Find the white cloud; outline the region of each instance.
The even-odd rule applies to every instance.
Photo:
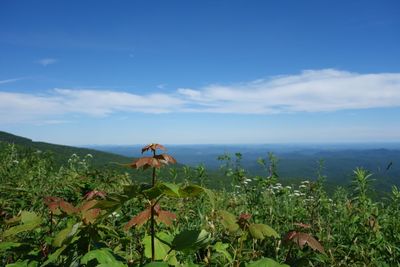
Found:
[[[92,116],[106,116],[116,112],[126,112],[161,113],[177,111],[177,108],[183,104],[183,100],[164,94],[137,95],[131,93],[116,91],[78,90],[64,89],[54,89],[50,93],[43,95],[37,95],[25,93],[0,92],[0,122],[6,123],[27,122],[41,123],[47,121],[63,121],[57,117],[70,114],[82,114]]]
[[[181,88],[173,92],[168,92],[148,94],[136,94],[122,91],[83,89],[78,90],[64,89],[55,89],[45,94],[0,92],[0,123],[43,121],[63,121],[66,115],[79,114],[90,116],[105,116],[119,112],[159,113],[180,112],[224,113],[243,114],[269,114],[299,112],[321,112],[351,109],[359,109],[393,107],[400,107],[400,73],[359,74],[331,69],[304,71],[296,75],[275,76],[270,78],[229,85],[210,85],[200,89]]]
[[[267,114],[285,112],[309,112],[332,111],[348,109],[358,109],[400,106],[400,73],[361,74],[331,69],[304,71],[297,75],[276,76],[269,79],[231,85],[211,85],[198,89],[179,89],[178,91],[184,99],[204,106],[196,111],[225,113],[250,113]]]
[[[178,91],[178,93],[184,96],[191,98],[193,100],[197,100],[201,99],[202,101],[206,100],[203,98],[202,100],[202,93],[199,91],[191,89],[184,88],[180,88],[176,91]]]
[[[51,58],[44,58],[39,60],[38,59],[37,63],[40,64],[45,67],[48,65],[49,65],[53,64],[57,62],[57,59]]]
[[[12,79],[0,80],[0,84],[5,84],[19,81],[24,79],[26,78],[16,78]]]
[[[125,92],[115,91],[78,90],[62,89],[55,89],[54,92],[63,99],[61,104],[66,111],[81,113],[98,116],[104,116],[118,111],[133,112],[156,113],[162,113],[175,111],[175,106],[180,106],[183,102],[181,99],[170,96],[166,94],[161,94],[139,95]]]

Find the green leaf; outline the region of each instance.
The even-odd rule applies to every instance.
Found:
[[[201,265],[196,264],[191,261],[189,261],[184,263],[180,266],[185,267],[198,267]]]
[[[37,213],[26,211],[22,211],[21,214],[21,220],[22,224],[37,224],[37,225],[41,223],[41,217],[36,214]]]
[[[281,264],[272,259],[268,258],[263,258],[257,261],[246,264],[246,267],[290,267],[290,266],[285,264]]]
[[[82,223],[80,222],[73,225],[72,224],[68,224],[67,228],[66,228],[62,230],[58,233],[57,234],[54,239],[52,245],[57,247],[61,247],[67,240],[71,240],[71,239],[77,232],[79,228]]]
[[[47,260],[43,263],[42,267],[43,267],[57,260],[58,258],[61,254],[66,248],[68,246],[64,245],[63,246],[57,249],[56,251],[49,255]]]
[[[279,238],[279,236],[277,232],[273,229],[267,225],[263,224],[250,224],[249,227],[250,234],[256,239],[261,239],[261,240],[267,237],[273,236],[274,237]]]
[[[228,246],[229,248],[229,244],[223,243],[220,241],[213,245],[213,249],[218,253],[222,254],[229,262],[232,262],[232,257],[228,251],[227,250]]]
[[[179,190],[180,189],[178,185],[176,184],[164,182],[162,183],[160,183],[160,187],[163,193],[168,196],[173,197],[180,197]]]
[[[184,230],[174,237],[173,241],[172,242],[172,248],[178,251],[184,251],[197,250],[202,247],[203,247],[208,244],[211,239],[210,233],[204,230]]]
[[[4,251],[19,247],[24,244],[20,243],[10,242],[1,242],[0,245],[0,251]]]
[[[129,266],[121,262],[117,261],[118,262],[108,263],[99,264],[95,267],[125,267]]]
[[[263,238],[264,240],[264,235],[261,229],[259,229],[256,225],[252,224],[248,226],[250,227],[249,228],[250,234],[251,234],[253,238],[262,240]]]
[[[166,234],[161,232],[162,233],[158,233],[158,237],[154,239],[155,243],[155,260],[164,260],[170,250],[170,247],[166,244],[162,242],[158,239],[159,238],[168,242],[169,237],[170,236]],[[151,252],[151,236],[150,236],[146,234],[142,241],[145,248],[144,254],[145,253],[146,258],[150,258],[152,257]]]
[[[10,264],[7,264],[6,267],[34,267],[38,266],[38,262],[36,261],[29,261],[28,259],[23,261],[18,261],[14,263]]]
[[[22,218],[20,220],[22,224],[12,227],[3,232],[3,236],[4,238],[10,236],[18,234],[22,232],[29,231],[34,229],[38,227],[41,223],[41,217],[40,217],[33,212],[26,211],[22,211],[21,215],[18,217]]]
[[[72,225],[71,225],[57,233],[52,243],[52,245],[57,247],[61,247],[64,241],[65,240],[72,229]]]
[[[34,223],[30,223],[28,224],[24,224],[16,226],[13,227],[8,229],[3,233],[3,237],[5,238],[6,237],[15,235],[21,233],[21,232],[30,231],[37,228],[38,227],[40,223],[38,224]]]
[[[180,197],[179,190],[179,186],[175,184],[171,183],[163,182],[158,182],[155,186],[150,189],[144,190],[143,192],[147,198],[152,199],[154,199],[163,194],[167,196],[174,197]]]
[[[81,259],[81,263],[84,264],[88,264],[90,261],[95,259],[99,265],[96,266],[113,266],[117,267],[128,266],[121,262],[116,260],[113,253],[112,253],[111,249],[107,248],[101,248],[94,250],[90,251],[84,255]]]
[[[157,186],[152,187],[154,188],[148,189],[143,191],[143,194],[149,199],[154,199],[158,197],[163,194],[162,190]]]
[[[115,209],[122,204],[118,201],[112,200],[98,200],[96,204],[93,208],[99,208],[103,210],[114,209]]]
[[[214,193],[210,190],[206,188],[196,185],[187,185],[189,186],[182,187],[179,189],[179,193],[181,197],[194,197],[204,193],[207,195],[213,207],[215,207],[215,197]]]
[[[239,228],[239,224],[238,226],[236,216],[227,211],[223,210],[222,210],[218,212],[221,218],[221,222],[224,227],[230,232],[236,232]]]
[[[134,198],[135,196],[136,198],[139,193],[139,187],[136,185],[124,185],[123,187],[123,191],[124,195],[125,195],[130,199]]]
[[[162,262],[153,262],[149,263],[143,266],[146,267],[167,267],[169,266],[168,263]]]
[[[194,197],[199,195],[200,194],[204,193],[204,188],[200,186],[196,185],[189,185],[187,186],[186,186],[179,188],[179,193],[181,196],[182,197]]]
[[[216,199],[214,198],[216,198],[214,192],[212,190],[205,188],[203,188],[204,191],[208,197],[210,201],[213,208],[215,208],[215,203]]]

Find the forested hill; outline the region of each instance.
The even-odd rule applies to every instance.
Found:
[[[12,143],[19,146],[40,151],[45,152],[51,153],[54,159],[55,164],[60,165],[65,164],[71,156],[71,155],[75,154],[82,158],[86,156],[87,154],[91,154],[93,157],[91,161],[93,165],[98,167],[106,165],[117,166],[116,164],[111,164],[114,162],[123,163],[127,163],[132,162],[132,158],[110,153],[87,148],[82,148],[70,146],[61,145],[53,144],[42,142],[36,142],[30,139],[23,137],[15,135],[2,131],[0,131],[0,148],[3,143]]]

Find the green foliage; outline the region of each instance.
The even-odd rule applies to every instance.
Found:
[[[279,234],[273,229],[267,225],[263,224],[251,224],[248,226],[249,230],[249,231],[253,237],[253,238],[262,240],[267,237],[272,237],[279,238]]]
[[[87,266],[108,267],[106,266],[115,267],[121,267],[128,266],[119,261],[117,261],[114,255],[110,249],[104,248],[94,250],[90,251],[84,255],[81,259],[80,263]]]
[[[289,267],[289,265],[285,264],[281,264],[277,262],[272,259],[268,258],[264,258],[257,261],[246,264],[246,267]]]
[[[209,233],[203,229],[204,230],[185,230],[176,235],[172,241],[171,246],[174,250],[181,251],[195,251],[203,247],[204,247],[210,242],[211,238],[210,233]]]
[[[130,158],[111,153],[104,152],[92,149],[75,147],[60,145],[53,144],[41,142],[35,142],[30,139],[10,134],[6,132],[0,131],[0,147],[7,143],[13,144],[20,147],[20,149],[26,151],[27,154],[32,153],[47,154],[45,155],[51,154],[52,158],[52,165],[59,167],[65,164],[68,160],[71,165],[75,159],[70,157],[73,155],[77,155],[77,157],[84,157],[87,155],[92,155],[86,158],[86,161],[91,161],[91,164],[97,167],[102,167],[106,164],[108,168],[112,167],[113,168],[117,166],[117,165],[111,163],[122,162],[128,162]],[[83,167],[81,162],[82,165],[78,167]]]
[[[11,224],[16,222],[20,222],[20,224],[16,226],[6,229],[2,235],[3,239],[26,231],[30,231],[38,227],[41,223],[41,218],[33,212],[26,211],[22,211],[20,215],[9,220],[7,224]]]
[[[218,190],[205,188],[203,184],[208,174],[204,168],[182,168],[178,166],[172,171],[159,171],[157,162],[147,159],[139,163],[140,167],[150,166],[146,172],[138,171],[132,174],[94,168],[86,158],[72,156],[58,168],[50,154],[10,144],[2,144],[0,152],[0,266],[251,266],[398,266],[400,257],[400,191],[395,185],[385,199],[378,200],[371,197],[372,174],[363,168],[356,169],[352,178],[352,187],[336,189],[332,195],[326,192],[322,164],[318,169],[315,181],[305,181],[296,185],[283,185],[277,167],[278,160],[271,155],[260,162],[265,168],[265,176],[252,177],[241,165],[242,154],[223,157],[226,170],[224,179],[232,181],[232,188]],[[163,163],[172,162],[171,158],[154,154],[155,158]],[[139,175],[148,184],[139,184],[136,179]],[[147,147],[152,153],[152,146]]]

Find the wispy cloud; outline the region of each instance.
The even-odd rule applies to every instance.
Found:
[[[155,114],[168,112],[179,111],[178,107],[182,106],[182,100],[169,95],[163,94],[135,95],[131,93],[116,91],[81,90],[61,89],[54,89],[50,93],[38,95],[26,93],[0,92],[0,122],[5,123],[23,123],[32,122],[36,124],[46,121],[63,121],[60,117],[67,115],[80,114],[97,117],[106,116],[118,112],[134,112],[151,113]]]
[[[45,67],[49,65],[54,64],[57,62],[57,59],[51,58],[44,58],[39,60],[35,63],[37,63]]]
[[[400,73],[361,74],[331,69],[304,71],[296,75],[285,75],[231,85],[210,85],[203,88],[180,88],[175,91],[149,94],[136,94],[128,92],[112,90],[76,89],[55,89],[44,94],[18,93],[0,91],[0,122],[27,122],[35,120],[52,121],[63,121],[66,115],[79,114],[90,116],[107,116],[114,113],[145,113],[192,112],[215,113],[252,114],[267,114],[305,112],[322,112],[353,109],[361,109],[391,107],[400,107]]]
[[[230,85],[211,85],[198,89],[177,89],[186,101],[190,101],[199,105],[193,111],[228,113],[252,113],[265,114],[287,112],[311,112],[332,111],[348,109],[358,109],[400,106],[400,73],[361,74],[331,69],[322,70],[308,70],[296,75],[285,75],[238,84]]]
[[[0,80],[0,84],[6,84],[16,82],[24,79],[26,78],[21,77],[23,78],[17,78],[2,80]]]

